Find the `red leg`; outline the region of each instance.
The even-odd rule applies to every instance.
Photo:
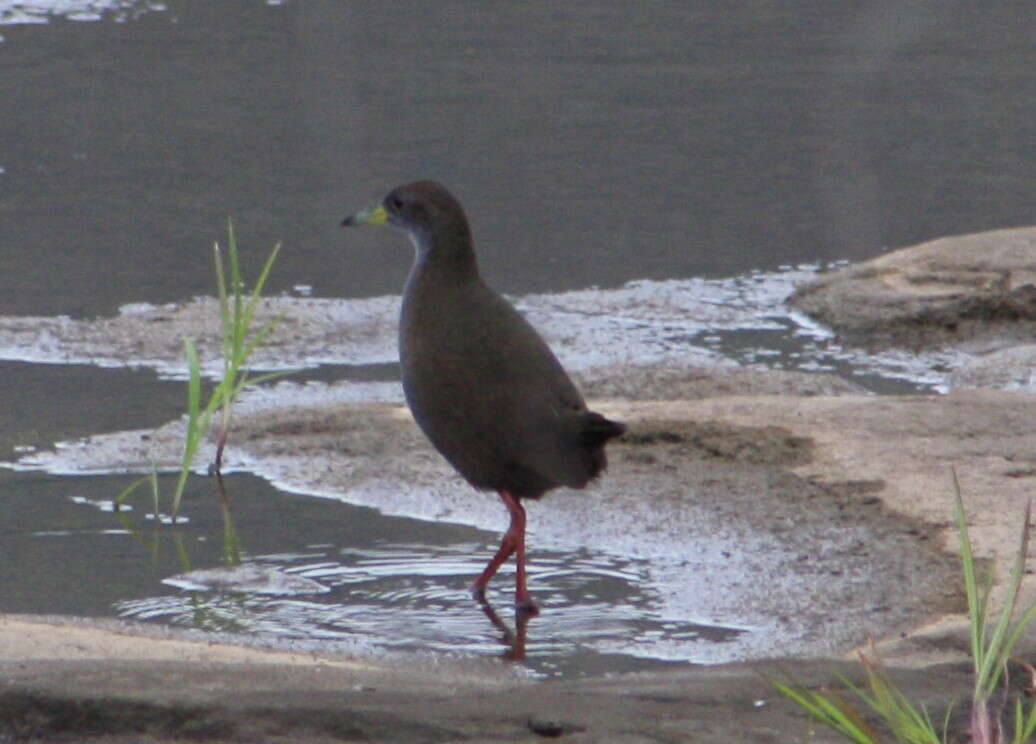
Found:
[[[512,526],[503,537],[498,551],[489,562],[481,575],[472,586],[472,593],[475,598],[481,600],[484,596],[486,587],[499,568],[515,551],[515,539]]]
[[[510,514],[511,520],[509,528],[502,539],[500,547],[472,587],[472,594],[478,599],[484,598],[486,587],[499,568],[512,554],[516,553],[517,568],[515,602],[518,610],[532,615],[537,613],[537,606],[532,602],[527,589],[526,580],[525,526],[526,518],[525,511],[519,500],[507,491],[499,491],[500,495]]]
[[[526,561],[525,532],[526,516],[524,508],[517,499],[507,494],[504,499],[510,510],[513,501],[512,522],[517,524],[517,530],[515,551],[516,555],[516,581],[515,604],[517,612],[529,616],[538,614],[538,607],[532,600],[527,589],[526,578]]]

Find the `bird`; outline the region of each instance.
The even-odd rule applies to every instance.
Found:
[[[472,597],[484,603],[486,588],[500,566],[514,554],[516,562],[515,608],[528,616],[539,612],[527,589],[524,499],[535,499],[560,486],[582,489],[606,468],[605,443],[624,434],[626,426],[588,409],[583,397],[545,341],[522,314],[484,281],[480,274],[470,225],[460,201],[440,182],[425,180],[397,186],[379,203],[345,218],[343,226],[388,224],[407,232],[416,249],[415,259],[405,285],[399,319],[399,350],[404,396],[418,426],[446,461],[475,489],[497,492],[509,512],[510,524],[495,554],[471,588]]]

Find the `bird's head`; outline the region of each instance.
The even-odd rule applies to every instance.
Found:
[[[462,207],[458,200],[440,183],[426,180],[406,184],[395,188],[380,203],[349,216],[342,222],[342,226],[376,225],[389,224],[408,232],[420,251],[447,242],[464,244],[466,248],[470,243],[470,230]]]

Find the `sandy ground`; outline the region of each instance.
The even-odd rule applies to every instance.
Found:
[[[788,674],[805,681],[828,680],[837,668],[853,674],[853,667],[833,661],[705,668],[661,675],[640,675],[567,682],[533,682],[515,679],[503,665],[425,660],[403,665],[378,664],[253,649],[247,651],[200,641],[139,635],[139,630],[28,618],[6,618],[0,625],[4,675],[0,713],[5,741],[36,740],[149,743],[170,741],[283,742],[383,741],[388,742],[526,742],[558,736],[570,742],[805,742],[810,727],[793,706],[777,698],[759,673]],[[967,668],[950,664],[922,671],[896,672],[896,677],[921,700],[936,705],[964,688]],[[11,659],[11,646],[46,637],[49,651],[33,643],[32,659]],[[811,742],[837,741],[820,733]]]

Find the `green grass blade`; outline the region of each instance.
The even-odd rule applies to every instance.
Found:
[[[275,371],[254,376],[247,379],[247,383],[254,386],[270,380],[276,379],[293,374],[299,370],[283,370],[281,371]]]
[[[194,461],[199,444],[210,419],[206,413],[200,410],[201,392],[201,376],[200,363],[193,340],[185,339],[184,343],[189,373],[188,388],[188,418],[180,473],[176,484],[172,501],[171,514],[174,520],[178,514],[187,479]]]
[[[973,555],[958,477],[955,469],[951,469],[953,479],[955,499],[955,510],[968,609],[972,657],[976,678],[979,674],[984,663],[985,649],[984,629],[985,619],[985,600],[979,602],[976,576]]]
[[[175,519],[178,515],[184,491],[185,491],[187,479],[189,475],[189,465],[185,465],[179,472],[173,495],[171,507],[171,516]],[[158,516],[156,504],[156,518]]]
[[[941,742],[949,742],[949,730],[952,714],[954,707],[954,703],[952,702],[947,708],[946,714],[943,719]]]
[[[1036,732],[1036,703],[1030,703],[1027,714],[1024,710],[1024,706],[1021,700],[1016,699],[1014,736],[1012,744],[1025,744],[1031,740]]]
[[[246,307],[246,320],[250,326],[257,303],[261,298],[261,294],[280,250],[281,244],[279,243],[275,245],[267,259],[253,288]]]
[[[157,523],[159,516],[160,490],[159,489],[157,469],[154,467],[148,477],[151,487],[152,500],[154,511],[154,517]]]
[[[116,496],[115,501],[116,505],[120,506],[124,505],[137,490],[146,483],[149,482],[149,476],[144,476],[134,481]]]
[[[244,337],[247,332],[247,324],[243,319],[243,281],[240,269],[239,253],[232,222],[228,220],[228,251],[230,263],[231,279],[231,292],[233,300],[233,319],[231,331],[232,347],[231,359],[235,361],[240,359],[241,350],[244,343]]]
[[[213,243],[213,256],[214,266],[217,282],[217,296],[219,301],[221,312],[221,326],[224,330],[229,327],[229,302],[226,284],[224,261],[218,241]]]
[[[193,570],[193,565],[185,545],[181,534],[174,534],[173,541],[182,572],[188,572]]]
[[[272,270],[272,268],[279,254],[282,244],[278,242],[271,251],[261,271],[256,283],[256,287],[252,296],[257,296],[261,293]]]
[[[249,359],[256,348],[264,343],[284,318],[278,317],[272,320],[256,333],[243,351],[242,365],[247,364],[247,360]]]
[[[224,377],[227,371],[227,361],[231,356],[231,349],[229,345],[232,341],[231,329],[233,325],[230,308],[223,256],[218,243],[214,243],[214,262],[217,280],[217,288],[220,312],[221,330],[221,344],[223,348],[223,357]]]
[[[845,736],[858,744],[881,744],[881,740],[872,736],[856,723],[854,714],[842,708],[840,702],[833,701],[822,693],[807,690],[798,685],[790,684],[775,680],[769,680],[770,684],[781,694],[792,701],[818,722]]]
[[[201,376],[200,363],[194,343],[191,339],[185,339],[184,344],[189,376],[188,385],[188,423],[192,424],[197,420],[200,408],[201,392]]]
[[[941,744],[941,740],[925,707],[918,708],[891,682],[879,661],[869,658],[861,653],[860,658],[867,675],[868,690],[860,689],[843,676],[842,680],[854,693],[868,704],[881,718],[898,741],[910,744]]]
[[[989,640],[983,671],[976,685],[976,692],[983,693],[985,698],[993,694],[1013,647],[1012,643],[1007,642],[1010,627],[1017,604],[1020,586],[1024,574],[1030,535],[1031,501],[1026,507],[1019,546],[1008,582],[1008,593],[993,633]]]
[[[229,385],[226,379],[217,384],[213,389],[208,402],[204,410],[204,415],[211,417],[223,404],[228,394]]]
[[[228,507],[224,504],[221,510],[223,522],[223,533],[222,558],[223,562],[229,566],[239,566],[242,562],[242,551],[240,539]]]
[[[1004,644],[1004,664],[1009,659],[1016,645],[1022,634],[1026,631],[1036,618],[1036,605],[1029,607],[1022,613]]]

